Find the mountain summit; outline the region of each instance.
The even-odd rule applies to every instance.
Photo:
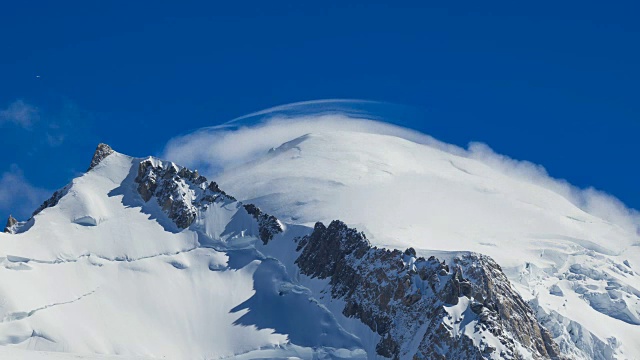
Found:
[[[30,350],[77,354],[88,359],[101,354],[127,358],[211,359],[229,357],[242,359],[265,358],[340,359],[350,358],[431,359],[588,359],[639,358],[638,342],[640,284],[634,268],[640,253],[624,230],[581,211],[556,194],[498,174],[487,166],[423,145],[380,135],[336,132],[306,135],[288,142],[248,164],[225,173],[215,182],[188,168],[155,157],[133,158],[116,152],[105,144],[98,145],[88,172],[55,193],[25,222],[12,221],[9,233],[0,234],[2,317],[0,331],[1,353],[36,358]]]
[[[102,143],[100,143],[97,147],[95,151],[90,165],[87,171],[91,170],[92,169],[100,163],[104,158],[113,153],[114,153],[114,151],[109,145]]]

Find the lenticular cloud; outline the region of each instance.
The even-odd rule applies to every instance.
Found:
[[[165,147],[162,156],[167,159],[199,170],[213,179],[229,170],[255,160],[274,148],[307,134],[334,132],[353,132],[393,136],[441,150],[454,155],[477,160],[505,175],[527,181],[560,194],[582,210],[640,235],[640,215],[636,210],[627,208],[620,200],[606,193],[592,188],[580,189],[563,180],[552,178],[542,166],[495,153],[487,144],[473,141],[465,148],[442,142],[426,134],[401,126],[404,123],[420,121],[428,123],[429,119],[417,109],[387,103],[359,100],[318,100],[279,106],[245,115],[220,125],[200,129],[171,139]]]

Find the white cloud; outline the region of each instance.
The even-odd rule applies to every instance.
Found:
[[[640,235],[640,213],[636,210],[629,208],[618,199],[613,196],[599,190],[592,188],[581,189],[572,185],[564,179],[557,179],[550,176],[543,166],[526,161],[517,160],[496,153],[486,144],[474,142],[469,145],[466,156],[480,161],[508,175],[523,179],[553,191],[559,194],[584,211],[607,221],[617,224],[623,228],[630,229]]]
[[[510,176],[520,178],[558,193],[583,210],[589,213],[628,229],[638,231],[640,220],[640,214],[635,210],[627,208],[622,202],[610,195],[592,188],[580,189],[570,184],[566,181],[552,178],[542,166],[525,161],[514,160],[506,156],[495,153],[488,145],[480,143],[470,143],[467,149],[438,141],[432,137],[416,131],[373,119],[380,119],[362,112],[357,114],[340,111],[323,111],[322,107],[327,102],[313,102],[281,106],[240,117],[220,126],[201,129],[189,134],[171,139],[164,149],[163,157],[187,166],[200,169],[202,173],[213,176],[229,168],[241,165],[256,158],[270,149],[288,141],[309,133],[319,133],[327,131],[352,131],[396,136],[410,141],[434,147],[447,152],[478,160]],[[310,103],[314,109],[309,111]]]
[[[26,180],[22,171],[17,165],[13,164],[8,171],[4,172],[0,177],[0,212],[7,216],[11,214],[15,217],[21,220],[26,220],[31,214],[47,197],[51,195],[50,191],[33,186]]]
[[[22,100],[17,100],[0,110],[0,127],[11,125],[17,126],[30,131],[15,135],[25,137],[25,141],[33,146],[32,152],[44,147],[58,147],[70,143],[94,143],[91,127],[92,119],[91,115],[77,106],[74,102],[66,98],[49,101],[46,110],[28,103]]]
[[[420,132],[381,121],[375,121],[379,118],[363,109],[351,110],[356,106],[381,104],[376,102],[356,100],[320,100],[284,105],[242,116],[219,126],[203,128],[192,133],[171,139],[165,147],[164,156],[184,165],[205,167],[220,170],[230,166],[235,166],[248,161],[271,148],[308,133],[338,130],[390,135],[399,137],[415,142],[440,148],[452,153],[462,155],[464,150],[456,146],[444,143]]]
[[[7,123],[11,123],[22,127],[28,129],[36,122],[39,120],[39,110],[35,107],[26,103],[22,100],[17,100],[7,106],[7,108],[0,110],[0,125]]]

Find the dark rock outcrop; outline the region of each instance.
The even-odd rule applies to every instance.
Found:
[[[513,289],[498,265],[489,257],[472,253],[462,253],[454,258],[450,266],[433,257],[426,259],[416,256],[415,250],[410,248],[405,251],[381,249],[371,246],[364,234],[338,221],[333,221],[328,227],[317,222],[312,233],[298,240],[297,250],[301,253],[295,262],[302,273],[313,278],[328,279],[332,297],[344,301],[343,315],[360,320],[381,337],[375,351],[380,355],[391,358],[440,359],[487,359],[498,350],[503,358],[518,359],[528,357],[519,350],[524,347],[537,359],[561,358],[559,350],[546,330],[539,325],[533,311]],[[474,331],[475,337],[459,329],[461,322]]]
[[[100,143],[97,147],[95,151],[90,165],[87,171],[91,170],[92,169],[96,166],[105,158],[113,153],[114,153],[114,151],[109,145],[102,143]]]
[[[16,219],[11,215],[9,215],[4,231],[6,233],[14,233],[14,228],[18,223],[17,219]]]
[[[198,212],[198,208],[219,200],[235,201],[235,199],[220,191],[216,191],[217,186],[211,186],[207,183],[207,179],[194,171],[176,165],[172,163],[166,163],[150,158],[139,163],[137,176],[135,180],[138,184],[137,189],[142,198],[146,203],[154,196],[158,203],[179,228],[188,228],[195,220]]]
[[[135,180],[138,185],[137,190],[145,203],[155,197],[158,203],[179,228],[188,228],[196,219],[199,211],[206,209],[210,204],[218,202],[233,202],[238,201],[220,189],[216,182],[210,182],[203,176],[194,171],[176,165],[170,162],[165,162],[152,158],[148,158],[139,163],[137,176]],[[257,221],[260,239],[266,244],[277,234],[283,231],[282,227],[275,217],[265,213],[253,204],[245,204],[242,208]]]
[[[479,301],[490,311],[494,312],[498,315],[497,319],[506,332],[512,335],[515,340],[526,346],[534,352],[553,358],[560,358],[560,350],[548,331],[540,325],[532,308],[513,289],[509,281],[499,265],[494,260],[487,256],[473,253],[469,253],[454,259],[454,264],[464,271],[465,276],[473,285],[471,296]]]
[[[273,238],[273,236],[284,231],[278,220],[275,216],[267,214],[263,212],[256,206],[252,204],[245,204],[244,207],[248,214],[252,215],[256,220],[258,222],[260,239],[262,240],[265,245]]]

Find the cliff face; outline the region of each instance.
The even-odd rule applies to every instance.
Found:
[[[334,221],[327,227],[321,223],[316,224],[312,233],[299,239],[297,250],[300,254],[296,262],[303,274],[329,280],[332,297],[346,302],[342,312],[345,316],[359,319],[382,338],[376,349],[378,354],[388,358],[445,359],[469,359],[498,358],[516,359],[532,357],[538,359],[561,358],[559,351],[547,331],[539,325],[532,310],[513,289],[499,266],[491,258],[473,253],[464,253],[454,257],[452,263],[448,264],[433,257],[427,259],[418,257],[411,247],[405,251],[380,249],[371,247],[364,234],[349,228],[341,221]]]
[[[216,182],[210,182],[203,176],[198,174],[197,170],[193,171],[170,162],[165,162],[152,158],[148,158],[139,163],[137,176],[135,180],[138,192],[144,201],[147,202],[154,198],[168,216],[179,228],[184,229],[193,224],[200,211],[204,210],[213,203],[237,202],[237,200],[220,189]],[[283,229],[276,218],[263,212],[257,207],[251,204],[244,204],[243,208],[245,212],[253,217],[258,225],[260,239],[266,244],[276,234],[281,233]]]

